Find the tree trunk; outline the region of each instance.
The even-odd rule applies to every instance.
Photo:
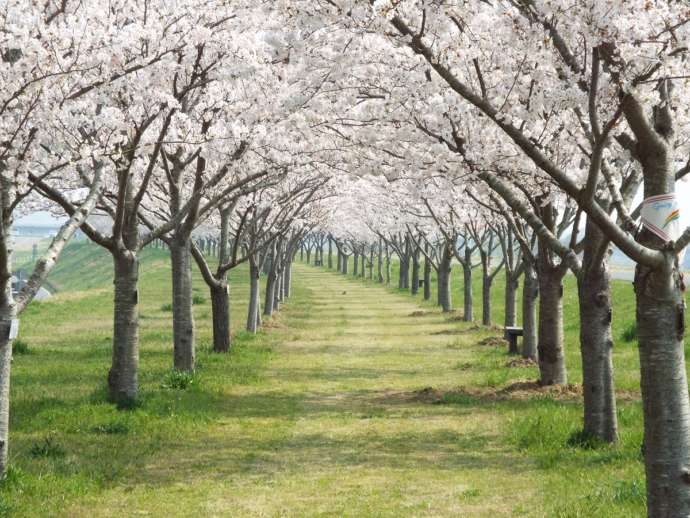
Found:
[[[386,246],[386,261],[385,265],[386,279],[385,281],[387,286],[390,286],[391,282],[391,263],[390,252],[387,244]]]
[[[342,272],[345,276],[346,275],[348,274],[349,256],[345,255],[343,255],[342,266]]]
[[[2,480],[7,472],[8,462],[9,428],[10,396],[10,383],[12,352],[12,342],[9,338],[10,327],[12,321],[16,316],[15,306],[11,297],[11,282],[8,278],[5,288],[7,303],[0,307],[0,426],[0,480]]]
[[[514,277],[514,273],[506,271],[505,302],[505,312],[504,327],[515,327],[517,320],[517,291],[519,288],[519,281]],[[511,341],[509,350],[509,354],[518,354],[517,341]]]
[[[684,283],[675,253],[667,249],[661,239],[643,227],[636,237],[640,243],[650,248],[664,251],[665,263],[655,269],[639,263],[636,268],[635,289],[637,308],[637,326],[641,375],[641,388],[644,416],[644,453],[647,488],[648,517],[665,517],[690,516],[690,409],[684,349],[685,321]],[[638,147],[643,165],[644,181],[644,199],[675,192],[674,168],[670,162],[671,151],[665,141],[656,133],[639,141]]]
[[[274,310],[275,294],[275,273],[272,269],[267,276],[266,283],[265,292],[265,296],[264,309],[263,314],[266,316],[271,316]]]
[[[409,261],[407,257],[400,257],[400,264],[399,277],[398,288],[400,289],[405,289],[409,288]]]
[[[354,260],[353,275],[354,277],[358,277],[359,273],[359,253],[355,252],[354,255]]]
[[[424,264],[424,300],[427,301],[431,299],[431,277],[432,265],[428,258],[425,257]]]
[[[110,400],[120,405],[129,405],[136,399],[138,392],[139,341],[138,308],[139,297],[138,288],[138,259],[135,253],[129,252],[113,253],[114,267],[114,322],[112,364],[108,376],[108,387]]]
[[[249,301],[248,314],[246,328],[248,332],[256,333],[259,323],[258,319],[260,314],[260,289],[259,284],[260,274],[260,270],[254,261],[250,260],[249,277],[250,275],[250,286]]]
[[[437,301],[444,313],[452,311],[452,293],[451,289],[452,253],[447,245],[442,255],[437,272]]]
[[[283,291],[283,299],[285,300],[291,296],[292,288],[292,262],[290,261],[286,264],[284,272]]]
[[[333,254],[332,245],[332,241],[329,237],[328,244],[328,269],[331,270],[333,269]]]
[[[518,293],[520,283],[515,277],[515,273],[506,271],[505,303],[505,310],[504,327],[515,327],[517,322],[517,291]]]
[[[374,261],[374,251],[373,244],[370,249],[369,260],[368,268],[369,276],[369,280],[373,281]]]
[[[410,290],[412,295],[417,295],[419,291],[420,271],[419,251],[416,249],[412,255],[412,277]]]
[[[542,385],[562,385],[567,383],[567,376],[564,353],[563,316],[563,285],[562,281],[563,275],[562,270],[546,266],[539,270],[539,325],[538,354],[540,374],[540,381]]]
[[[361,255],[361,274],[360,274],[362,278],[365,278],[366,274],[366,254],[364,250],[363,251]]]
[[[380,239],[378,245],[377,268],[377,277],[380,284],[384,282],[383,269],[383,245]]]
[[[464,322],[471,322],[474,320],[473,315],[473,302],[472,279],[472,270],[471,263],[466,264],[462,264],[463,270],[463,297],[464,301],[463,318]]]
[[[482,324],[485,326],[491,326],[491,294],[492,280],[490,276],[487,271],[484,271],[482,277]]]
[[[578,286],[580,313],[580,339],[583,375],[584,411],[584,433],[606,442],[615,442],[617,438],[617,424],[612,352],[613,346],[611,327],[612,315],[610,277],[608,266],[608,250],[603,258],[597,259],[597,250],[603,243],[604,238],[598,228],[588,220],[586,233],[582,272],[578,279]]]
[[[522,302],[523,314],[523,330],[522,357],[527,359],[538,360],[537,307],[537,301],[539,294],[539,284],[536,271],[534,267],[531,263],[526,263],[525,268],[525,278],[523,286],[523,298]]]
[[[174,367],[180,371],[193,372],[195,364],[195,339],[192,303],[193,299],[192,284],[191,252],[189,239],[180,239],[174,238],[171,242],[170,252],[172,264],[173,320]]]
[[[230,293],[229,295],[230,286],[224,281],[210,287],[212,311],[213,329],[213,351],[219,353],[224,353],[229,352],[231,343],[230,332]]]

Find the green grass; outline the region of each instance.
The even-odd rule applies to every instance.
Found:
[[[292,299],[256,336],[243,332],[249,278],[245,267],[231,273],[233,349],[227,356],[212,353],[210,304],[200,299],[194,306],[198,346],[198,369],[193,376],[172,371],[170,260],[164,250],[146,249],[141,260],[141,399],[134,408],[119,410],[105,399],[105,379],[111,355],[112,279],[110,258],[93,245],[77,244],[69,246],[65,261],[50,279],[60,290],[51,301],[31,304],[22,317],[21,339],[30,351],[14,358],[11,418],[11,473],[0,485],[0,516],[117,516],[128,515],[171,516],[563,516],[627,517],[644,515],[644,477],[640,454],[642,423],[635,342],[615,344],[617,385],[627,390],[619,399],[620,443],[614,446],[596,444],[581,436],[581,403],[577,396],[544,391],[504,392],[507,386],[537,377],[535,366],[509,367],[505,348],[479,342],[501,333],[451,319],[417,297],[296,263]],[[566,279],[566,343],[570,380],[577,382],[581,374],[577,344],[577,309],[573,279]],[[615,283],[615,338],[622,336],[634,312],[629,283]],[[500,323],[502,280],[499,275],[493,292],[495,320]],[[195,296],[207,297],[207,290],[195,270]],[[460,274],[454,268],[454,298],[461,305]]]

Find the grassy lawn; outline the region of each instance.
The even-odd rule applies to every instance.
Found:
[[[644,482],[640,451],[642,429],[636,345],[617,340],[616,359],[621,441],[616,447],[584,448],[568,442],[581,425],[581,406],[576,390],[552,391],[513,390],[515,382],[536,378],[534,366],[510,366],[504,347],[494,339],[500,332],[463,323],[397,291],[299,264],[295,266],[293,299],[256,337],[239,332],[231,355],[210,354],[210,304],[206,301],[195,306],[200,350],[198,373],[186,390],[170,389],[172,361],[169,262],[165,251],[146,250],[141,267],[141,404],[135,410],[119,411],[104,401],[104,383],[110,357],[112,299],[109,257],[91,244],[71,246],[50,282],[61,290],[51,301],[32,305],[22,318],[21,339],[27,350],[14,358],[13,369],[10,478],[0,486],[0,516],[450,516],[636,516],[644,513]],[[580,381],[575,285],[566,286],[566,344],[571,382]],[[616,283],[616,339],[634,317],[630,283]],[[243,328],[247,297],[246,269],[233,272],[233,330]],[[494,297],[495,320],[500,323],[502,279],[498,277]],[[455,304],[461,306],[459,271],[455,268]],[[203,283],[197,274],[197,294],[208,297]]]

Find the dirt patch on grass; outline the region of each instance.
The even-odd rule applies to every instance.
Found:
[[[535,366],[538,364],[535,360],[528,358],[514,358],[507,362],[505,366],[511,368],[522,368]]]
[[[444,394],[441,390],[430,387],[426,387],[416,391],[411,392],[411,400],[425,403],[429,403],[436,404],[442,400]]]
[[[570,399],[578,397],[582,395],[582,384],[553,385],[543,386],[539,380],[518,380],[507,386],[496,391],[496,396],[506,395],[510,395],[512,399],[527,399],[535,394],[552,396],[555,399]]]
[[[464,322],[464,315],[462,314],[455,314],[457,315],[449,316],[450,317],[446,318],[446,321],[451,322]]]
[[[410,317],[421,317],[426,316],[431,314],[432,313],[428,311],[418,310],[420,311],[415,311],[409,314]]]
[[[481,346],[500,347],[508,346],[508,342],[504,338],[497,336],[492,336],[483,339],[476,344]]]
[[[493,401],[529,400],[533,398],[546,396],[556,400],[570,401],[582,399],[583,388],[581,384],[574,384],[542,386],[538,380],[529,380],[525,379],[516,381],[507,386],[496,388],[460,387],[448,389],[441,389],[429,386],[415,391],[399,392],[389,392],[377,398],[377,402],[387,404],[396,403],[401,404],[405,403],[442,404],[466,404]],[[616,394],[617,399],[625,401],[640,401],[640,391],[626,390],[618,390]]]

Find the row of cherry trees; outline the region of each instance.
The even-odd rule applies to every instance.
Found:
[[[357,271],[388,280],[393,253],[401,263],[400,287],[418,288],[417,279],[436,269],[440,306],[450,311],[450,263],[455,259],[463,267],[465,318],[473,318],[470,285],[473,270],[481,267],[484,290],[483,321],[489,323],[489,290],[500,265],[506,269],[506,323],[513,319],[518,278],[524,274],[525,354],[538,358],[542,384],[566,383],[562,323],[562,280],[568,269],[577,275],[581,314],[585,431],[610,442],[616,439],[608,259],[612,243],[637,263],[636,284],[649,516],[690,515],[690,413],[683,346],[685,305],[678,257],[690,240],[690,231],[666,241],[639,222],[641,211],[634,207],[635,194],[673,196],[675,183],[689,172],[687,60],[690,11],[684,2],[561,0],[327,0],[144,2],[121,0],[107,3],[9,1],[1,13],[0,155],[2,228],[0,232],[0,277],[7,287],[0,301],[0,337],[8,337],[11,324],[49,271],[70,235],[78,228],[113,256],[115,287],[113,362],[108,381],[113,401],[136,398],[138,353],[138,253],[156,239],[168,243],[173,264],[174,364],[179,369],[194,369],[194,328],[191,313],[191,262],[196,261],[210,290],[214,308],[214,348],[227,350],[227,272],[246,261],[253,276],[248,328],[259,321],[258,272],[266,271],[265,313],[270,313],[290,288],[290,261],[300,242],[323,262],[322,246],[328,246],[343,270],[354,255]],[[15,302],[10,290],[11,250],[9,234],[14,214],[48,203],[69,219]],[[11,343],[0,339],[0,463],[6,458]],[[218,242],[219,263],[208,262],[194,238]],[[490,264],[500,248],[502,264]]]
[[[252,2],[195,1],[170,2],[121,0],[105,3],[98,2],[9,0],[0,10],[0,280],[4,284],[0,296],[0,477],[6,472],[8,459],[10,372],[13,339],[20,315],[51,270],[71,236],[79,227],[91,241],[107,250],[113,259],[114,301],[112,362],[107,379],[109,397],[115,404],[127,406],[139,396],[139,254],[149,244],[165,244],[171,256],[173,297],[173,366],[187,372],[195,368],[195,329],[192,310],[192,265],[195,261],[210,292],[213,309],[214,351],[227,352],[231,344],[229,271],[248,261],[252,284],[246,329],[256,331],[263,316],[270,316],[290,293],[291,263],[297,242],[323,217],[322,205],[336,163],[317,133],[294,145],[308,131],[315,112],[305,102],[317,83],[299,60],[292,61],[276,12]],[[39,262],[20,294],[12,294],[12,222],[19,214],[46,208],[67,219]],[[203,253],[201,243],[217,242],[217,254]],[[259,279],[265,273],[265,297],[261,304]]]
[[[314,60],[322,58],[324,41],[348,45],[338,62],[349,71],[334,77],[324,94],[338,109],[336,118],[323,131],[359,151],[350,168],[356,175],[383,177],[389,186],[410,182],[398,190],[408,213],[427,203],[440,235],[457,244],[447,222],[452,213],[462,229],[469,218],[464,208],[476,202],[507,225],[518,243],[529,285],[539,287],[539,306],[551,314],[538,322],[538,353],[542,383],[566,383],[562,346],[562,278],[569,269],[577,275],[580,310],[586,431],[610,441],[617,437],[613,383],[609,257],[612,244],[637,263],[635,286],[645,430],[644,448],[649,516],[682,516],[690,514],[690,411],[684,353],[684,285],[678,259],[690,241],[690,231],[674,232],[670,240],[641,221],[634,197],[674,199],[675,183],[689,173],[687,56],[688,52],[690,11],[686,2],[513,0],[432,2],[423,0],[334,0],[327,2],[287,0],[278,3],[295,26],[303,28],[304,45],[312,45]],[[416,252],[406,246],[422,233],[399,224],[388,238],[390,247],[396,241],[403,269]],[[358,102],[343,106],[348,91],[356,91]],[[380,211],[373,232],[380,235]],[[475,234],[469,248],[482,241]],[[424,195],[429,185],[441,187]],[[359,240],[374,245],[376,238]]]

